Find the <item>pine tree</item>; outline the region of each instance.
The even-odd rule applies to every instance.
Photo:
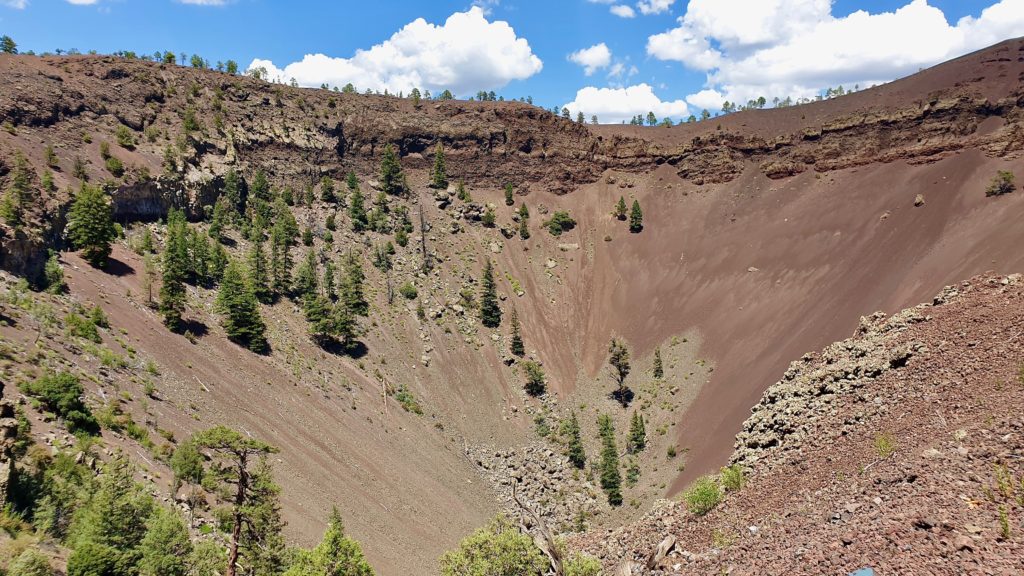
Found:
[[[292,243],[285,226],[280,219],[275,225],[271,233],[271,251],[270,264],[272,280],[272,286],[274,294],[288,294],[292,283],[292,268],[293,264],[290,250]]]
[[[350,171],[346,177],[346,184],[350,192],[353,192],[359,188],[359,184],[358,179],[354,172]]]
[[[284,522],[281,516],[280,497],[281,488],[274,482],[271,467],[266,458],[261,458],[256,464],[250,477],[250,495],[245,509],[246,519],[239,542],[240,554],[243,563],[247,568],[247,572],[254,575],[272,575],[281,574],[287,563],[287,549],[283,536]]]
[[[68,560],[67,574],[71,575],[92,573],[85,567],[94,565],[133,566],[141,557],[140,545],[146,533],[146,522],[154,508],[154,501],[134,479],[136,468],[125,458],[119,455],[105,465],[97,480],[95,490],[85,505],[75,513],[67,543],[75,550]]]
[[[634,199],[631,210],[629,220],[629,230],[633,233],[639,233],[643,228],[643,215],[638,200]]]
[[[508,206],[514,205],[514,189],[511,183],[507,183],[505,186],[504,191],[505,204]]]
[[[337,201],[334,190],[334,182],[330,177],[325,175],[321,180],[321,200],[325,202],[332,203]]]
[[[140,242],[139,249],[143,255],[147,254],[151,254],[155,252],[155,246],[151,230],[149,226],[144,226],[142,238]]]
[[[177,513],[158,506],[147,522],[147,531],[140,544],[141,556],[137,567],[141,576],[185,576],[188,572],[187,560],[192,551],[192,545],[187,528],[181,518]]]
[[[265,325],[261,317],[257,300],[249,283],[245,279],[241,268],[235,261],[229,261],[223,276],[216,303],[218,311],[223,314],[222,325],[230,340],[244,346],[257,353],[264,353],[268,346],[265,334]]]
[[[221,280],[228,261],[228,255],[226,250],[223,245],[218,243],[214,245],[211,252],[209,272],[213,281],[218,282]]]
[[[340,298],[345,309],[355,316],[367,316],[369,311],[369,305],[365,298],[364,289],[365,274],[358,256],[350,252],[346,257],[343,264],[344,268],[343,275],[340,285]]]
[[[511,337],[510,350],[515,356],[523,357],[525,353],[524,343],[521,334],[520,325],[516,309],[513,307],[511,317]]]
[[[627,450],[629,453],[634,454],[641,452],[646,446],[646,437],[645,426],[642,414],[637,411],[635,411],[632,417],[628,439]]]
[[[659,380],[663,378],[664,374],[662,357],[661,356],[660,347],[656,347],[654,352],[653,371],[653,377]]]
[[[34,172],[24,155],[19,150],[15,156],[15,165],[10,174],[9,186],[0,200],[0,217],[12,227],[17,227],[23,224],[26,207],[32,198],[31,191],[31,185]]]
[[[228,224],[231,218],[231,209],[229,202],[225,196],[221,196],[216,201],[214,205],[209,228],[208,229],[208,235],[218,242],[224,242],[225,238],[224,231]]]
[[[546,388],[545,375],[541,366],[536,362],[527,360],[522,362],[521,365],[526,381],[524,388],[527,393],[532,396],[540,396],[544,394]]]
[[[618,388],[615,394],[616,398],[625,406],[629,401],[627,388],[625,386],[625,381],[631,369],[628,348],[623,344],[613,337],[609,349],[609,362],[612,368],[613,374],[617,380]]]
[[[442,145],[439,142],[436,148],[433,167],[431,177],[432,186],[437,189],[447,189],[448,183],[445,161],[445,157]]]
[[[314,298],[318,293],[318,275],[316,259],[313,250],[308,250],[306,257],[297,269],[292,294],[300,301],[305,303],[307,299]]]
[[[380,168],[380,180],[381,188],[386,194],[396,195],[403,192],[402,181],[403,183],[403,174],[395,150],[389,142],[385,147],[383,153]]]
[[[614,213],[615,217],[621,221],[626,220],[627,214],[627,207],[625,202],[624,197],[620,196],[620,198],[617,203],[615,207]]]
[[[258,301],[265,303],[271,302],[273,295],[270,284],[270,273],[262,240],[252,243],[248,257],[249,277],[253,292]]]
[[[598,426],[602,444],[600,468],[600,483],[607,496],[609,504],[613,506],[622,505],[621,484],[621,478],[619,468],[618,452],[616,447],[614,425],[609,415],[603,414],[598,417]]]
[[[569,460],[576,468],[581,470],[585,467],[586,459],[585,450],[581,438],[581,431],[578,419],[574,410],[566,424],[563,434],[567,437],[567,456]]]
[[[186,225],[183,212],[173,209],[169,214],[167,228],[167,238],[163,258],[162,284],[160,291],[160,301],[159,310],[167,327],[174,331],[178,331],[182,325],[182,315],[185,309],[186,299],[185,282],[188,269],[188,259],[186,233]]]
[[[73,245],[82,251],[83,258],[93,266],[99,268],[105,265],[112,249],[111,245],[116,236],[116,231],[112,218],[112,208],[108,197],[101,189],[83,183],[74,201],[68,217],[68,233]]]
[[[526,240],[530,238],[530,233],[528,223],[528,219],[520,219],[519,226],[519,235],[521,239]]]
[[[337,300],[336,275],[336,271],[333,263],[329,258],[324,265],[323,278],[324,293],[331,302]]]
[[[351,188],[351,192],[348,211],[352,224],[352,228],[354,232],[363,232],[368,226],[368,220],[365,208],[365,199],[357,183],[354,188]]]
[[[489,258],[486,263],[481,284],[480,301],[480,317],[483,325],[489,328],[497,328],[501,322],[501,311],[498,302],[492,264]]]
[[[233,218],[236,218],[245,211],[244,194],[244,182],[234,169],[229,169],[224,178],[224,185],[222,195],[226,202],[227,206],[230,210]]]
[[[269,454],[277,453],[277,449],[263,442],[249,438],[224,426],[217,426],[196,434],[193,438],[194,444],[211,452],[212,460],[210,467],[204,474],[219,491],[231,500],[231,531],[229,537],[229,550],[225,576],[237,576],[239,557],[251,540],[243,541],[243,530],[247,524],[256,524],[254,517],[269,505],[265,500],[261,502],[259,490],[261,481],[256,471],[250,469],[254,462],[264,461]]]
[[[338,510],[333,508],[328,525],[321,542],[312,550],[303,550],[299,552],[294,562],[283,576],[373,576],[373,572],[366,560],[358,542],[345,535],[342,519]]]
[[[457,184],[456,192],[456,196],[458,200],[465,202],[469,202],[472,200],[470,195],[464,184],[464,182],[460,179]]]

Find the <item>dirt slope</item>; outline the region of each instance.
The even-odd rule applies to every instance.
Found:
[[[637,524],[580,538],[574,543],[604,558],[608,568],[630,565],[629,574],[846,574],[867,566],[882,574],[1014,574],[1024,569],[1020,532],[1024,527],[1024,472],[1019,455],[1024,448],[1024,355],[1020,342],[1024,329],[1024,285],[1019,274],[1008,277],[984,276],[947,288],[930,303],[888,317],[880,314],[863,319],[855,336],[792,363],[783,380],[770,388],[741,433],[733,459],[748,467],[748,483],[705,517],[694,517],[682,503],[666,502]],[[654,560],[651,556],[660,543],[663,553]]]
[[[457,306],[461,289],[474,290],[485,258],[495,261],[504,312],[517,308],[530,354],[541,361],[564,407],[586,403],[585,434],[593,436],[593,412],[614,412],[621,425],[629,415],[605,396],[612,383],[603,367],[610,337],[621,336],[633,350],[637,403],[664,429],[643,465],[649,483],[626,494],[638,503],[594,520],[604,526],[641,514],[652,500],[723,464],[750,408],[793,358],[848,334],[860,316],[878,310],[893,311],[926,299],[942,286],[991,269],[1024,270],[1023,192],[988,199],[983,191],[998,169],[1023,175],[1024,42],[1016,39],[882,87],[806,106],[743,113],[671,129],[578,125],[522,103],[423,102],[291,88],[212,72],[100,57],[40,58],[0,56],[0,120],[12,128],[0,132],[0,187],[6,188],[17,150],[42,174],[46,145],[56,147],[55,193],[42,192],[22,231],[0,226],[0,267],[37,277],[47,246],[59,247],[76,155],[94,183],[110,178],[99,149],[121,123],[133,129],[135,149],[111,146],[130,170],[111,186],[116,211],[123,223],[160,218],[169,206],[183,206],[194,218],[217,197],[225,169],[267,170],[274,184],[300,190],[326,174],[340,180],[349,169],[370,180],[384,143],[397,145],[414,191],[410,209],[424,212],[438,266],[430,275],[419,276],[418,235],[397,256],[393,281],[417,283],[431,320],[418,321],[413,303],[386,304],[383,276],[368,266],[373,306],[366,357],[355,359],[326,354],[308,343],[300,314],[286,301],[267,309],[274,354],[257,359],[223,340],[208,291],[193,291],[191,317],[208,328],[194,344],[168,333],[142,303],[141,258],[120,247],[114,254],[121,268],[97,272],[67,253],[72,297],[104,304],[115,326],[124,327],[135,346],[163,366],[161,386],[169,397],[160,418],[181,437],[207,424],[226,422],[282,447],[280,474],[292,532],[306,543],[319,536],[327,509],[337,503],[377,569],[385,574],[432,572],[436,556],[498,508],[497,500],[463,452],[467,444],[515,447],[530,438],[537,403],[523,398],[517,369],[505,365],[508,329],[485,331]],[[477,203],[495,203],[499,227],[490,230],[454,216],[462,204],[440,208],[425,183],[436,143],[444,143],[452,179],[465,178]],[[531,240],[503,236],[517,207],[504,207],[500,188],[508,181],[531,210]],[[645,213],[643,233],[633,234],[609,213],[619,196],[640,201]],[[385,236],[338,233],[334,245],[316,244],[332,258],[385,241]],[[648,370],[655,346],[668,350],[681,341],[666,382],[652,382]],[[405,412],[379,391],[404,384],[426,408],[423,418]],[[555,239],[539,226],[554,210],[568,210],[580,225]],[[300,225],[322,226],[328,207],[295,208]],[[684,465],[661,462],[673,443],[686,452]],[[193,110],[203,130],[184,133],[185,111]],[[169,146],[179,168],[170,175],[161,164]]]

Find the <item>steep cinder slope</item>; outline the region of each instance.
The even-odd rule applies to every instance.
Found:
[[[907,574],[1019,573],[1024,567],[1024,554],[1019,533],[1024,522],[1024,468],[1019,457],[1024,447],[1024,346],[1024,285],[1020,274],[1006,276],[981,276],[946,288],[930,302],[892,315],[876,314],[863,318],[854,336],[794,361],[780,381],[768,389],[738,438],[732,460],[746,467],[747,483],[737,492],[727,493],[722,503],[704,518],[692,515],[682,503],[664,502],[640,522],[612,532],[589,533],[572,544],[602,557],[609,570],[629,566],[628,574],[807,574],[846,574],[868,566],[880,573]]]

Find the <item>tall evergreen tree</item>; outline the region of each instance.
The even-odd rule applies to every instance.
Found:
[[[567,456],[572,464],[578,469],[582,470],[585,466],[586,460],[585,450],[582,442],[580,425],[575,411],[572,411],[569,419],[566,424],[563,434],[567,437]]]
[[[508,207],[514,205],[514,189],[512,183],[508,183],[505,185],[504,192],[505,203]]]
[[[272,230],[271,237],[271,254],[270,263],[273,291],[277,294],[287,294],[290,290],[292,282],[292,269],[293,263],[290,251],[292,241],[279,221]]]
[[[230,208],[234,218],[245,212],[245,185],[244,181],[233,168],[230,168],[224,178],[224,185],[222,197],[226,199],[227,206]]]
[[[351,191],[348,210],[352,225],[353,232],[363,232],[368,226],[368,219],[365,207],[365,198],[357,184]]]
[[[160,299],[159,310],[167,327],[174,331],[180,330],[182,324],[182,315],[185,309],[186,299],[185,282],[188,270],[188,257],[186,233],[186,225],[183,212],[172,209],[168,217],[167,236],[163,258],[162,283],[160,291]]]
[[[337,200],[334,189],[334,181],[328,176],[326,175],[321,178],[321,200],[325,202],[332,203],[336,202]]]
[[[265,457],[257,461],[250,477],[250,495],[245,510],[246,519],[239,542],[240,556],[248,574],[255,576],[281,574],[287,562],[287,550],[283,535],[284,522],[281,516],[280,497],[281,488],[273,481],[271,466]]]
[[[24,222],[24,214],[27,206],[31,199],[31,184],[34,173],[29,163],[23,154],[19,150],[15,156],[15,164],[11,172],[8,189],[4,193],[0,203],[0,217],[12,227],[21,226]]]
[[[433,169],[431,175],[431,182],[433,187],[437,189],[447,189],[448,185],[448,180],[446,170],[445,157],[442,145],[438,143],[435,153]]]
[[[663,363],[661,354],[660,347],[656,347],[654,352],[653,369],[653,377],[656,379],[662,379],[664,375]]]
[[[343,274],[340,287],[340,298],[345,309],[355,316],[367,316],[369,311],[369,305],[365,297],[364,288],[365,275],[359,257],[350,251],[346,256],[343,263]]]
[[[621,477],[619,467],[618,453],[615,440],[614,425],[609,415],[603,414],[598,417],[598,426],[602,444],[600,468],[600,485],[605,492],[610,505],[617,506],[622,504],[621,485]]]
[[[627,451],[632,454],[641,452],[646,446],[646,438],[645,425],[642,414],[638,411],[635,411],[632,417],[628,438]]]
[[[626,220],[627,214],[627,206],[624,197],[620,196],[620,198],[616,204],[614,211],[615,217],[621,221]]]
[[[231,502],[231,531],[229,537],[229,550],[225,576],[237,576],[239,558],[246,544],[243,540],[243,531],[254,515],[254,504],[260,504],[259,499],[253,499],[258,493],[260,477],[254,478],[255,472],[252,468],[269,455],[277,452],[276,448],[259,440],[251,439],[225,426],[217,426],[194,435],[193,440],[198,446],[209,451],[212,457],[209,469],[204,473],[224,498]]]
[[[267,303],[271,302],[272,296],[270,273],[262,240],[258,240],[252,244],[248,257],[249,279],[255,296],[260,302]]]
[[[633,233],[639,233],[643,228],[643,215],[638,200],[634,199],[631,210],[629,220],[629,230]]]
[[[89,574],[86,567],[98,564],[119,567],[123,570],[136,564],[141,556],[140,545],[146,533],[146,522],[152,512],[154,504],[153,500],[134,479],[135,467],[125,458],[119,456],[107,463],[99,477],[95,491],[84,506],[75,512],[68,541],[74,551],[68,561],[68,575]],[[131,572],[115,572],[122,575]]]
[[[380,168],[380,179],[381,189],[388,194],[395,195],[402,192],[403,174],[398,158],[392,145],[389,142],[385,147],[383,153]]]
[[[187,561],[192,551],[192,545],[187,528],[179,515],[175,512],[158,506],[147,522],[146,534],[140,542],[141,556],[138,564],[139,576],[186,576],[189,567]]]
[[[116,236],[116,232],[112,218],[112,208],[108,196],[99,188],[83,183],[74,201],[68,217],[68,229],[69,237],[76,248],[80,249],[85,260],[95,267],[104,267],[112,250],[111,245]]]
[[[486,263],[481,284],[480,301],[480,316],[482,324],[489,328],[497,328],[501,322],[501,313],[496,292],[496,285],[491,261],[488,259]]]
[[[311,249],[308,250],[305,258],[296,271],[293,294],[299,300],[304,303],[309,299],[317,297],[318,291],[318,273],[315,252]]]
[[[510,351],[515,355],[520,357],[524,356],[525,352],[524,342],[522,338],[520,325],[516,309],[513,307],[511,315],[511,336]]]
[[[336,272],[335,267],[332,261],[329,258],[324,265],[323,278],[324,294],[331,302],[337,300]]]
[[[250,284],[246,280],[240,266],[232,259],[226,267],[217,298],[217,309],[223,316],[222,325],[231,340],[257,353],[264,353],[268,346],[265,334],[265,325],[260,314],[258,302]]]

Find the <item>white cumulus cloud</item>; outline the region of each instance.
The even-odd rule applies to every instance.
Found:
[[[660,14],[668,11],[676,0],[641,0],[636,4],[641,13],[645,15]]]
[[[675,28],[648,38],[647,53],[657,59],[678,62],[689,68],[708,72],[708,89],[687,98],[693,105],[706,104],[713,92],[735,103],[759,97],[812,97],[827,86],[863,86],[891,80],[1005,39],[1024,35],[1024,0],[999,0],[982,11],[978,17],[964,17],[952,25],[941,10],[924,0],[911,0],[892,12],[871,13],[861,10],[842,17],[833,16],[831,0],[691,0]]]
[[[512,27],[505,21],[488,21],[482,8],[475,6],[466,11],[454,13],[441,25],[436,25],[419,18],[408,24],[385,41],[366,50],[359,50],[350,58],[333,57],[322,54],[308,54],[303,59],[280,68],[268,60],[254,59],[248,69],[265,68],[269,79],[287,82],[294,78],[299,85],[309,86],[354,84],[358,89],[388,90],[392,92],[409,91],[414,87],[436,91],[447,89],[462,95],[501,88],[514,80],[526,79],[542,70],[543,63],[532,51],[526,39],[518,37]]]
[[[597,70],[608,67],[611,63],[612,55],[610,50],[604,42],[573,52],[568,57],[569,60],[583,67],[585,75],[590,76],[594,74]]]
[[[677,120],[686,117],[689,113],[687,105],[683,100],[663,101],[655,94],[653,88],[645,83],[622,88],[600,88],[589,86],[578,90],[574,101],[564,104],[574,119],[580,111],[589,119],[595,114],[601,123],[618,123],[629,120],[639,114],[646,116],[649,112],[653,112],[658,118],[671,117]]]
[[[610,7],[610,12],[614,15],[618,16],[622,18],[631,18],[635,17],[635,12],[631,6],[625,5],[614,5]]]

